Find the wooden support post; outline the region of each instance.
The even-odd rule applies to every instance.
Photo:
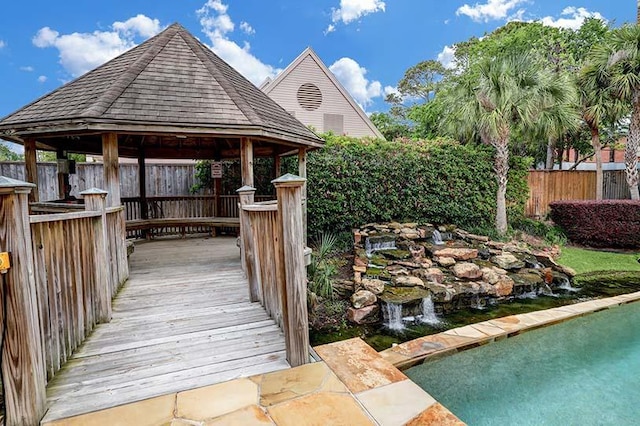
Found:
[[[113,207],[122,205],[121,204],[119,174],[118,147],[118,138],[116,133],[104,133],[102,137],[103,168],[105,189],[108,193],[107,198],[107,207]]]
[[[298,154],[299,177],[305,179],[305,181],[302,187],[302,203],[303,225],[304,243],[306,247],[308,237],[307,228],[307,186],[306,182],[307,174],[307,150],[304,148],[300,148]]]
[[[242,185],[247,186],[254,187],[254,168],[253,170],[254,162],[254,154],[253,143],[250,138],[243,137],[241,140],[241,165]]]
[[[214,211],[214,217],[221,217],[222,213],[222,201],[221,197],[222,187],[222,178],[215,178],[214,181],[215,206]]]
[[[274,174],[273,178],[276,179],[282,174],[281,169],[281,157],[277,154],[273,156],[273,160]]]
[[[46,410],[46,378],[41,331],[38,314],[37,295],[35,276],[35,267],[28,208],[28,194],[36,187],[31,183],[23,182],[0,176],[0,215],[3,219],[0,223],[0,250],[11,252],[11,268],[4,274],[0,275],[0,281],[4,281],[2,288],[2,296],[6,298],[0,310],[6,309],[0,317],[0,324],[5,323],[4,338],[2,349],[2,376],[6,415],[5,424],[9,426],[18,425],[38,425]]]
[[[141,219],[148,219],[148,209],[146,189],[146,166],[144,150],[140,148],[138,159],[139,188],[140,207],[140,211],[139,211]]]
[[[286,290],[283,295],[284,326],[286,342],[287,359],[292,368],[309,362],[309,334],[307,304],[306,270],[304,260],[304,247],[302,197],[302,192],[306,179],[291,174],[287,174],[272,181],[276,188],[278,203],[278,228],[282,234],[280,239],[284,261]]]
[[[240,228],[241,256],[242,266],[249,284],[249,288],[250,300],[253,302],[260,301],[259,295],[257,271],[255,265],[255,248],[253,242],[253,237],[250,220],[248,213],[243,210],[243,205],[253,204],[254,196],[256,189],[249,186],[244,186],[236,191],[239,195],[240,201],[239,210]]]
[[[96,285],[96,292],[98,299],[97,322],[110,322],[112,315],[112,310],[111,301],[112,297],[111,288],[117,288],[118,283],[110,283],[111,274],[109,270],[112,254],[108,249],[107,221],[106,216],[106,200],[107,192],[96,188],[92,188],[79,193],[83,196],[85,204],[85,210],[90,211],[100,211],[102,216],[94,221],[94,247],[95,257],[94,270]]]
[[[37,167],[37,158],[36,143],[35,139],[29,138],[24,139],[24,150],[26,173],[26,181],[33,184],[37,187],[29,193],[29,202],[38,202],[39,198],[38,187],[39,187]]]
[[[58,199],[67,199],[70,195],[69,171],[69,167],[68,156],[67,152],[63,150],[58,150],[56,153],[57,164],[58,192]]]

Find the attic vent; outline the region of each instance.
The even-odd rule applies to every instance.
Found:
[[[297,92],[297,99],[300,106],[306,110],[311,111],[318,109],[322,102],[322,95],[319,89],[316,85],[310,83],[306,83],[301,85]]]

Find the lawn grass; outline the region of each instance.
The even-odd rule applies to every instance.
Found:
[[[636,260],[640,257],[640,253],[618,253],[601,251],[571,247],[563,247],[558,263],[572,268],[579,274],[587,273],[597,271],[640,271],[640,263]]]

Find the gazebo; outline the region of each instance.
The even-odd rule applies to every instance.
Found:
[[[13,306],[6,324],[10,331],[2,352],[28,354],[12,360],[13,377],[23,377],[19,381],[7,380],[5,389],[8,400],[8,424],[25,424],[41,418],[44,408],[44,386],[98,323],[111,320],[111,299],[128,276],[125,243],[124,214],[120,196],[119,157],[137,158],[142,171],[147,158],[176,159],[240,159],[242,180],[240,219],[242,259],[252,302],[259,301],[284,332],[287,348],[287,361],[293,366],[308,362],[305,271],[303,254],[305,222],[302,204],[305,198],[306,151],[323,146],[322,140],[176,23],[147,41],[0,120],[0,137],[24,145],[26,162],[26,183],[0,177],[0,215],[7,219],[0,227],[6,246],[0,249],[12,252],[12,267],[7,273],[9,306]],[[104,191],[85,188],[85,211],[37,216],[28,214],[27,201],[37,201],[36,149],[54,151],[63,166],[68,152],[103,155]],[[277,170],[281,156],[298,155],[300,176],[286,175],[275,180],[278,202],[254,203],[253,157],[274,157]],[[140,198],[145,199],[145,178],[140,173]],[[61,303],[59,289],[73,289]]]
[[[149,40],[0,120],[0,137],[24,145],[26,164],[26,180],[37,185],[36,149],[56,151],[59,159],[64,159],[67,152],[103,155],[105,190],[109,191],[108,206],[120,205],[118,167],[118,157],[137,158],[143,167],[146,158],[179,159],[218,159],[241,158],[242,184],[253,186],[253,157],[278,157],[298,151],[303,166],[306,149],[323,146],[322,140],[216,55],[180,25],[176,23]],[[141,173],[140,197],[144,198],[144,177]],[[32,192],[31,200],[36,201],[37,192]]]

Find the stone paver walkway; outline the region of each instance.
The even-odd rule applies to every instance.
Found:
[[[303,426],[340,425],[348,426],[371,425],[395,426],[400,425],[464,425],[457,418],[360,339],[356,338],[315,348],[324,361],[285,370],[171,394],[113,408],[43,424],[47,426],[79,426],[126,425],[149,426],[164,425],[179,426],[230,425],[247,426],[258,425]]]

